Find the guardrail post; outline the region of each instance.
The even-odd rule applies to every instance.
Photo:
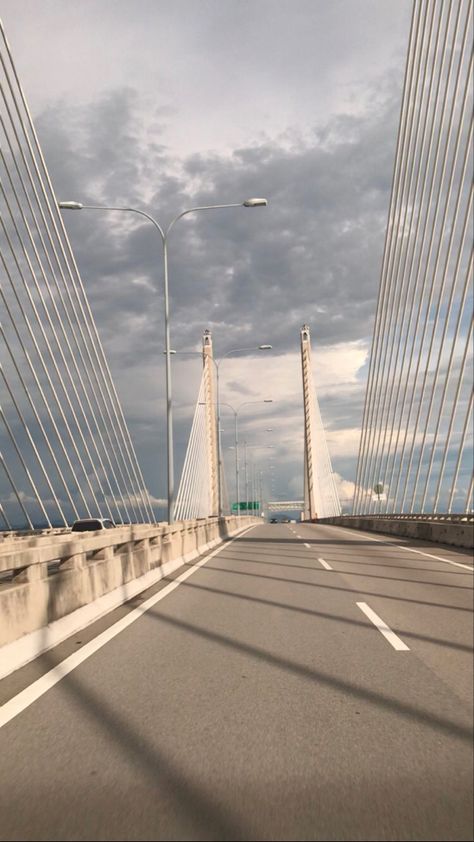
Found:
[[[61,570],[79,570],[83,569],[86,565],[87,561],[87,557],[85,552],[80,551],[60,560],[60,564]]]
[[[13,571],[13,577],[15,584],[33,583],[47,578],[48,574],[48,563],[39,563],[37,564],[31,564],[26,567],[18,569],[18,572]]]

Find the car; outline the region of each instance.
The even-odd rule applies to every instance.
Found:
[[[83,518],[75,521],[72,525],[71,532],[76,532],[97,531],[107,529],[115,528],[115,525],[112,520],[104,518]]]
[[[273,524],[278,522],[277,518],[271,518],[269,522]]]

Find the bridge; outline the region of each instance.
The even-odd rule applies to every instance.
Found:
[[[167,312],[166,349],[167,519],[147,485],[62,216],[87,206],[56,197],[5,32],[0,32],[1,122],[0,247],[4,343],[0,509],[0,651],[1,839],[472,839],[472,584],[472,180],[472,7],[416,0],[413,10],[387,227],[351,508],[343,512],[318,395],[318,371],[313,367],[310,324],[303,323],[298,336],[301,365],[301,487],[296,500],[276,500],[271,478],[253,456],[268,445],[242,431],[241,406],[225,404],[211,330],[201,335],[201,375],[183,464],[174,493],[173,355],[189,352],[171,347]],[[162,236],[165,290],[167,286],[167,234],[185,213],[216,209],[214,205],[184,210],[165,230],[148,214],[131,207],[112,210],[140,213]],[[233,463],[230,470],[222,442],[222,412],[233,412]],[[109,521],[113,527],[71,532],[73,520]],[[269,512],[299,511],[299,522],[270,523]],[[228,356],[270,349],[263,345],[229,350]],[[264,206],[266,199],[248,199],[244,207]],[[274,407],[252,408],[267,419]]]

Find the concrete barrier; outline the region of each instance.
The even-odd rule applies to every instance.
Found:
[[[232,516],[154,525],[128,525],[98,532],[50,534],[5,538],[0,545],[0,678],[32,659],[152,585],[181,566],[248,527],[262,521],[258,518]]]
[[[471,549],[474,545],[473,539],[474,533],[472,519],[450,521],[446,520],[413,519],[382,517],[358,516],[341,516],[321,519],[317,522],[338,525],[344,527],[406,537]]]

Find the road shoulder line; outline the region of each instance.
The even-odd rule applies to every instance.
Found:
[[[388,545],[393,546],[401,550],[405,550],[453,565],[467,570],[474,573],[474,567],[472,566],[451,560],[429,553],[406,546],[405,544],[401,545],[389,540],[385,540],[381,538],[376,538],[367,534],[364,530],[349,529],[345,527],[334,525],[336,529],[340,529],[354,535],[354,533],[362,535],[370,540]],[[327,526],[327,524],[320,524],[320,526]]]

